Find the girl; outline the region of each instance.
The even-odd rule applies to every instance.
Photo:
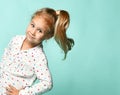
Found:
[[[32,15],[31,21],[26,31],[26,35],[23,36],[19,35],[14,37],[10,42],[8,46],[8,49],[7,47],[3,56],[2,61],[0,64],[0,95],[35,95],[39,93],[40,94],[44,93],[52,88],[52,80],[50,72],[48,67],[47,60],[47,59],[43,50],[42,42],[47,39],[54,37],[56,41],[61,48],[64,52],[65,54],[64,58],[65,60],[68,51],[71,50],[72,46],[74,45],[74,41],[66,36],[66,29],[68,28],[70,20],[68,12],[64,10],[55,11],[54,9],[48,8],[44,8],[40,10],[39,10]],[[36,79],[40,80],[39,81],[39,82],[33,85],[33,84]]]

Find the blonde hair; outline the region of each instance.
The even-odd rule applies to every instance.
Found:
[[[72,48],[74,44],[74,40],[70,38],[67,37],[66,32],[67,29],[69,25],[70,21],[70,17],[68,12],[64,10],[59,10],[55,11],[54,9],[50,8],[43,8],[37,11],[33,14],[32,19],[37,16],[42,16],[46,21],[49,28],[47,32],[48,32],[48,36],[47,39],[52,38],[50,37],[54,37],[55,40],[60,47],[64,52],[65,55],[64,58],[65,59],[68,52]]]

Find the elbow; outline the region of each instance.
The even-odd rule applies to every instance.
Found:
[[[51,90],[53,87],[53,83],[51,82],[49,82],[48,86],[48,90]]]

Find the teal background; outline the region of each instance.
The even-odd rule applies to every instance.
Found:
[[[71,19],[71,23],[67,33],[69,37],[73,38],[75,42],[75,45],[72,50],[68,53],[67,60],[63,61],[64,54],[53,39],[50,40],[44,43],[44,48],[49,61],[49,66],[53,77],[53,81],[54,85],[51,91],[44,94],[45,95],[120,95],[120,1],[118,0],[2,0],[0,3],[0,59],[2,55],[4,50],[7,45],[9,41],[13,36],[18,35],[24,34],[27,26],[30,20],[32,13],[39,9],[43,7],[50,7],[56,9],[64,9],[70,12]]]

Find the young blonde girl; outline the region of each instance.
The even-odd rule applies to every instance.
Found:
[[[49,39],[53,37],[64,52],[65,54],[64,59],[65,59],[68,52],[72,47],[74,45],[74,41],[72,39],[68,38],[67,39],[66,31],[68,27],[70,22],[70,18],[68,12],[64,10],[56,10],[49,8],[42,8],[34,13],[28,26],[26,30],[26,35],[18,35],[13,38],[12,39],[9,44],[5,51],[0,64],[0,95],[35,95],[44,93],[48,91],[52,88],[52,80],[50,71],[48,67],[48,64],[47,59],[43,50],[42,42],[47,39]],[[40,80],[39,81],[39,82],[33,85],[33,84],[36,79]]]

